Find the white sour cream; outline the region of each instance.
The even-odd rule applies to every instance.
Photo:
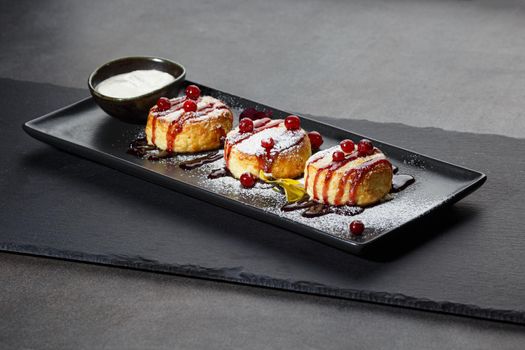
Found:
[[[103,81],[96,86],[96,91],[105,96],[116,98],[133,98],[145,94],[163,87],[174,81],[175,79],[171,74],[156,70],[136,70],[131,72],[113,76]]]

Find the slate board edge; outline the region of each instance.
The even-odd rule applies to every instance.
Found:
[[[137,257],[131,260],[130,257],[89,254],[76,251],[63,250],[42,246],[0,243],[0,250],[11,253],[23,254],[70,261],[125,268],[210,280],[302,293],[372,303],[461,316],[520,324],[525,326],[525,310],[511,310],[488,308],[484,308],[471,304],[465,304],[443,301],[436,301],[425,298],[412,297],[397,293],[379,292],[375,291],[337,288],[322,284],[303,281],[295,281],[275,278],[265,275],[257,275],[247,272],[242,272],[243,267],[223,268],[211,268],[194,265],[177,265],[163,264],[153,260]]]
[[[36,255],[67,260],[137,269],[219,281],[305,293],[388,305],[485,319],[515,323],[525,324],[525,311],[519,310],[504,310],[489,308],[482,308],[476,305],[437,301],[424,298],[412,297],[397,293],[375,292],[366,290],[342,289],[311,282],[278,279],[265,275],[257,275],[246,272],[241,272],[242,268],[229,268],[219,269],[209,268],[193,265],[178,265],[162,264],[156,261],[142,258],[132,258],[120,256],[104,256],[37,246],[23,245],[17,247],[9,243],[0,243],[0,249],[14,253]],[[34,135],[29,125],[90,98],[87,98],[23,124],[24,130],[34,137],[49,144],[50,142]],[[486,175],[463,167],[463,168],[477,173],[481,176],[476,179],[476,185],[472,191],[481,186],[486,179]],[[93,160],[92,158],[66,149],[66,151]]]

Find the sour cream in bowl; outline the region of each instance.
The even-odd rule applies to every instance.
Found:
[[[183,66],[175,62],[166,59],[155,57],[126,57],[109,62],[96,69],[90,76],[88,80],[88,87],[95,101],[106,113],[123,121],[135,123],[145,123],[150,108],[155,104],[159,97],[172,97],[177,95],[185,79],[185,70]]]

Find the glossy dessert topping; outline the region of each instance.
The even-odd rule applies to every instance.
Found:
[[[181,133],[186,123],[195,123],[203,121],[207,119],[218,118],[223,115],[223,110],[230,109],[223,102],[210,96],[198,97],[195,101],[186,96],[175,98],[170,100],[169,108],[166,109],[163,104],[154,106],[150,112],[151,118],[151,143],[156,145],[157,131],[157,124],[161,122],[169,125],[166,131],[166,150],[173,153],[175,141],[179,133]],[[227,131],[223,130],[223,137]]]
[[[279,119],[262,118],[254,121],[250,119],[243,119],[240,124],[238,132],[233,132],[228,135],[225,142],[225,153],[226,165],[228,168],[229,156],[233,146],[236,146],[238,151],[248,155],[255,155],[260,161],[260,168],[266,172],[271,172],[273,162],[279,154],[294,147],[302,142],[306,134],[301,128],[292,130],[287,129],[283,120]]]
[[[131,72],[115,75],[101,82],[96,86],[95,90],[101,94],[109,97],[118,98],[131,98],[143,95],[161,88],[175,81],[175,77],[168,73],[156,70],[136,70]]]
[[[356,203],[356,199],[357,189],[366,174],[380,164],[391,166],[390,162],[386,158],[379,149],[372,147],[372,149],[360,150],[358,145],[350,144],[345,140],[340,145],[320,152],[311,157],[306,164],[307,170],[310,165],[315,165],[315,171],[306,171],[305,186],[309,186],[311,190],[312,199],[322,202],[336,205],[340,205]],[[344,198],[348,181],[351,181],[348,199]],[[330,191],[335,191],[334,198],[330,201],[329,194]],[[336,172],[343,175],[337,177],[333,177]],[[332,184],[333,181],[338,181],[336,185]]]

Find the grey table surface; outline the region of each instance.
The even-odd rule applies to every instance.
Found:
[[[189,79],[287,110],[337,117],[399,122],[420,127],[433,126],[447,129],[524,138],[525,82],[525,2],[516,1],[283,1],[257,2],[216,1],[212,2],[184,1],[132,2],[0,1],[0,77],[83,88],[88,74],[97,66],[119,56],[142,54],[163,56],[180,61],[187,67]],[[524,348],[525,329],[519,326],[283,292],[113,268],[0,253],[0,347],[40,349],[97,348],[344,348]],[[327,94],[317,94],[320,85]]]

